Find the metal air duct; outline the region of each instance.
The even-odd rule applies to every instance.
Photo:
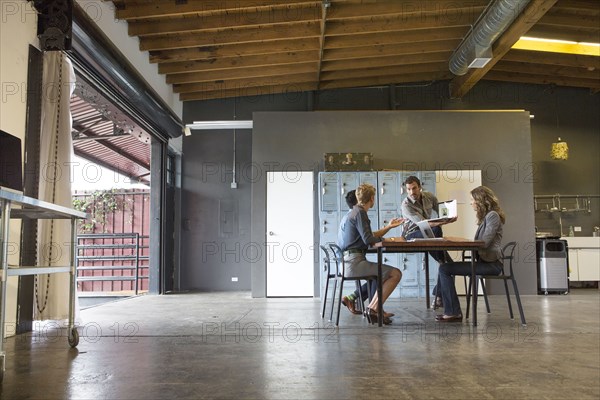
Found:
[[[452,73],[459,76],[467,73],[470,64],[475,60],[476,67],[482,68],[489,60],[478,58],[477,54],[486,54],[491,60],[491,47],[494,42],[516,18],[531,0],[496,0],[490,4],[472,30],[459,46],[457,50],[452,55],[449,62],[449,68]]]

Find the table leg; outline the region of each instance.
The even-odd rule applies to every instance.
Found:
[[[11,205],[10,201],[5,200],[1,200],[0,221],[0,272],[1,276],[0,285],[0,382],[2,381],[5,368],[5,358],[6,356],[4,350],[6,296],[8,272],[8,245],[9,233],[10,211]]]
[[[426,305],[427,309],[430,309],[430,295],[429,274],[429,254],[430,253],[426,252],[424,253],[425,259],[425,267],[426,297]]]
[[[76,296],[77,274],[77,262],[76,258],[77,250],[77,222],[75,218],[71,218],[71,236],[70,269],[69,309],[68,332],[68,341],[71,347],[76,347],[79,341],[79,336],[75,324],[75,306]]]
[[[473,326],[477,326],[477,307],[478,289],[478,285],[475,266],[475,261],[476,251],[472,249],[471,254],[471,280],[472,286],[471,284],[473,290],[471,294],[472,294],[472,318]]]
[[[382,250],[379,246],[377,254],[377,260],[378,268],[377,272],[378,280],[377,288],[378,302],[378,326],[381,327],[383,326],[383,298],[382,293],[383,295],[382,282]]]

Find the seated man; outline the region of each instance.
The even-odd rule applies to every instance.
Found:
[[[392,219],[388,225],[378,233],[384,232],[379,236],[373,235],[367,213],[373,206],[375,201],[375,188],[368,184],[362,184],[356,190],[356,197],[358,202],[341,222],[338,233],[338,246],[342,249],[346,270],[346,277],[376,275],[377,271],[377,263],[366,261],[365,251],[370,246],[382,241],[382,236],[391,229],[402,224],[405,219],[397,218]],[[383,289],[381,302],[385,302],[401,279],[401,273],[399,269],[386,265],[382,265],[382,283]],[[368,306],[368,317],[374,324],[377,320],[377,312],[379,299],[376,294]],[[384,317],[384,324],[390,324],[392,319]]]

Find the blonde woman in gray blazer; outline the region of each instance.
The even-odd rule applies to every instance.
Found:
[[[477,251],[475,267],[477,274],[492,275],[500,275],[502,266],[501,243],[505,216],[499,204],[498,198],[490,188],[483,186],[479,186],[471,191],[471,204],[476,213],[479,226],[475,235],[475,240],[484,240],[484,246]],[[471,275],[471,262],[453,262],[440,265],[439,273],[439,281],[444,307],[444,314],[436,315],[436,320],[442,322],[457,322],[462,321],[462,313],[453,277],[457,275]]]

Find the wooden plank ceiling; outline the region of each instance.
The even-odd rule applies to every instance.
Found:
[[[425,1],[383,0],[237,0],[233,1],[165,0],[114,0],[117,19],[127,21],[130,35],[139,37],[140,49],[149,52],[149,57],[183,101],[303,91],[449,80],[453,96],[461,97],[480,79],[589,88],[596,93],[600,88],[600,57],[510,49],[522,35],[580,42],[600,43],[600,2],[596,0],[532,0],[524,11],[494,44],[494,58],[487,67],[456,78],[448,69],[449,58],[489,4],[490,0],[437,0]]]

